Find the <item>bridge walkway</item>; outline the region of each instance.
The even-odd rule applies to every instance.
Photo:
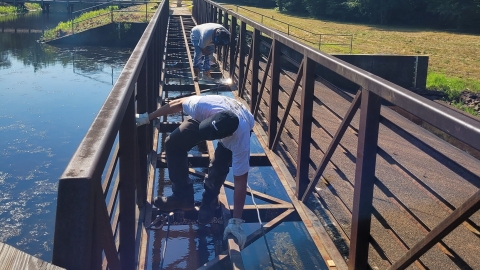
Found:
[[[480,179],[479,152],[480,122],[476,119],[411,92],[408,88],[425,86],[429,56],[328,55],[208,0],[194,0],[192,12],[171,8],[166,1],[161,4],[92,126],[60,179],[53,261],[56,265],[89,268],[161,269],[165,268],[204,269],[232,268],[237,269],[279,268],[312,269],[480,269],[479,251],[480,247]],[[230,215],[233,184],[229,175],[220,196],[221,206],[213,223],[203,227],[196,225],[196,211],[178,212],[163,217],[151,204],[156,195],[169,195],[171,191],[162,145],[167,135],[184,119],[184,115],[173,115],[138,128],[134,124],[134,114],[151,111],[170,100],[187,95],[204,95],[212,93],[234,97],[250,108],[257,121],[251,141],[251,167],[249,184],[253,191],[247,198],[243,219],[248,238],[246,248],[240,251],[234,238],[222,241],[223,228]],[[219,68],[212,74],[218,79],[215,83],[204,81],[192,82],[192,50],[188,38],[190,29],[197,23],[219,22],[232,32],[230,45],[215,50]],[[202,183],[215,142],[207,142],[192,150],[189,157],[191,175],[195,183],[197,204],[201,197]],[[228,78],[234,82],[229,87],[220,80]],[[154,220],[162,222],[163,226],[150,226]],[[252,193],[257,203],[251,202]]]
[[[261,142],[261,136],[254,133],[252,137],[252,148],[251,169],[249,173],[249,185],[252,189],[247,197],[243,215],[245,220],[243,227],[249,237],[241,255],[232,260],[232,249],[238,251],[235,241],[222,242],[224,223],[233,207],[233,178],[230,174],[221,195],[223,209],[218,209],[213,223],[206,226],[198,226],[196,211],[178,212],[173,214],[171,226],[163,225],[160,230],[151,230],[149,234],[153,243],[148,254],[155,254],[150,258],[144,259],[153,267],[161,265],[167,269],[184,263],[186,269],[217,267],[231,264],[238,268],[253,269],[278,268],[280,266],[301,269],[312,267],[316,269],[328,269],[327,262],[332,270],[336,265],[319,240],[313,240],[291,200],[292,192],[288,186],[286,188],[266,155]],[[189,11],[182,9],[174,9],[170,17],[166,50],[164,81],[162,85],[162,100],[166,101],[194,94],[216,94],[235,97],[230,86],[218,83],[229,76],[221,73],[221,64],[212,70],[212,76],[216,79],[217,83],[202,79],[197,83],[191,79],[191,57],[193,57],[193,49],[189,42],[189,32],[196,25]],[[199,205],[203,189],[203,177],[207,171],[208,159],[213,153],[214,145],[209,142],[191,150],[191,173],[194,184],[196,205]],[[160,119],[158,159],[158,177],[153,185],[157,191],[157,195],[171,195],[171,185],[169,181],[162,146],[167,134],[162,129],[168,123],[178,123],[185,118],[181,114]],[[161,215],[153,207],[152,219]],[[194,162],[195,156],[202,156],[204,161]],[[291,256],[285,257],[278,255],[287,251]],[[263,224],[263,233],[259,223],[259,216]],[[299,209],[305,218],[304,209]],[[226,245],[228,253],[221,247]],[[280,236],[283,243],[278,243]]]

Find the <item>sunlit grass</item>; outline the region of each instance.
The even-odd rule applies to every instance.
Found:
[[[24,6],[24,8],[22,8],[18,6],[14,6],[5,4],[6,5],[0,5],[0,15],[15,14],[19,14],[24,13],[30,11],[37,11],[41,10],[41,8],[39,4],[35,3],[25,3]]]
[[[471,80],[467,79],[467,80],[453,77],[449,77],[443,74],[436,73],[430,72],[427,77],[427,89],[436,90],[442,91],[446,93],[449,100],[457,100],[463,91],[468,90],[474,92],[480,92],[480,81]]]
[[[438,89],[456,89],[451,85],[455,80],[455,87],[461,87],[460,81],[471,91],[480,91],[480,42],[480,35],[466,34],[418,28],[407,28],[360,24],[314,19],[313,18],[283,14],[272,8],[262,8],[243,6],[253,12],[238,8],[239,13],[255,21],[260,22],[270,27],[285,32],[290,31],[291,35],[297,36],[299,40],[310,40],[306,44],[318,49],[318,42],[312,39],[313,35],[303,30],[297,30],[294,26],[318,34],[340,34],[353,35],[352,46],[352,53],[357,54],[415,55],[429,55],[429,64],[428,87],[442,86]],[[341,46],[322,46],[321,50],[330,54],[349,53],[349,45]],[[432,83],[437,81],[440,74],[449,79],[447,83]],[[223,6],[237,11],[237,6],[228,4]],[[349,43],[348,37],[341,43]],[[290,23],[290,30],[286,23],[281,23],[278,21]],[[327,40],[323,40],[327,43],[335,43]]]
[[[47,41],[71,34],[80,32],[114,22],[148,22],[154,12],[158,7],[158,3],[150,3],[152,4],[134,6],[124,9],[119,10],[118,6],[112,6],[102,9],[86,12],[77,17],[73,21],[60,22],[55,28],[45,31],[41,39],[43,41]]]

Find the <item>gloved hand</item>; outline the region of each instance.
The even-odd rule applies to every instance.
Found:
[[[137,127],[140,126],[151,123],[150,122],[149,117],[147,111],[146,113],[140,114],[136,114],[136,125]]]
[[[238,244],[241,250],[243,248],[246,240],[246,236],[241,226],[241,225],[244,221],[242,219],[236,218],[231,218],[229,221],[227,226],[224,231],[224,240],[226,240],[229,233],[230,233],[237,238]]]

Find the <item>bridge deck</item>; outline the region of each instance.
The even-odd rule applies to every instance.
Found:
[[[27,269],[50,270],[58,270],[65,269],[46,262],[24,252],[3,243],[0,243],[0,263],[1,261],[0,269],[4,270],[19,269]]]
[[[269,127],[265,115],[260,112],[252,141],[254,153],[266,156],[272,166],[252,166],[250,185],[259,195],[265,194],[278,200],[276,206],[261,201],[262,221],[266,222],[268,246],[263,240],[251,241],[241,253],[246,268],[263,268],[270,264],[271,254],[275,264],[280,263],[296,269],[314,268],[321,269],[346,269],[342,256],[348,257],[355,169],[360,112],[357,112],[331,161],[327,166],[312,198],[307,203],[308,207],[298,203],[294,196],[295,184],[293,178],[297,157],[299,134],[289,133],[281,135],[280,156],[268,150],[268,139],[263,131]],[[372,222],[372,238],[375,245],[371,246],[370,264],[384,270],[427,232],[479,188],[480,162],[464,151],[444,141],[425,128],[428,124],[418,125],[396,112],[397,108],[386,105],[382,106],[376,176],[379,180],[375,190],[374,205],[376,209]],[[321,79],[315,82],[313,117],[316,123],[312,128],[312,141],[310,174],[314,175],[318,165],[325,154],[334,135],[355,98],[356,91],[338,88],[327,80]],[[165,255],[170,266],[183,262],[188,270],[202,265],[211,266],[225,259],[221,243],[221,212],[218,217],[219,224],[213,224],[207,228],[198,228],[194,220],[172,226],[168,249],[177,251]],[[480,262],[476,254],[480,253],[480,238],[470,238],[472,233],[477,234],[480,217],[478,213],[471,217],[470,225],[460,226],[438,248],[428,251],[416,265],[421,268],[426,266],[440,269],[447,266],[451,268],[468,265],[474,268],[480,268]],[[190,12],[184,8],[174,9],[171,20],[167,51],[167,64],[175,63],[176,67],[167,68],[163,89],[164,99],[195,92],[187,56],[181,48],[188,40],[178,38],[182,23],[186,34],[194,24],[190,17]],[[280,104],[287,104],[295,81],[296,73],[285,69],[280,79]],[[258,224],[256,220],[255,205],[247,198],[245,210],[245,230],[259,239]],[[301,92],[299,88],[284,129],[291,131],[298,130],[300,116]],[[154,243],[149,254],[158,254],[163,246],[166,227],[162,231],[150,232]],[[168,173],[160,167],[158,183],[153,186],[159,186],[158,194],[169,194]],[[196,175],[196,201],[201,199],[201,182],[205,167],[192,169],[192,175]],[[232,180],[230,175],[225,186],[225,199],[232,202]],[[264,91],[260,108],[261,112],[268,112],[269,90]],[[237,92],[231,92],[226,89],[215,89],[214,93],[239,98]],[[260,63],[258,78],[263,78],[267,65],[266,61]],[[204,146],[194,150],[194,154],[209,153],[211,146]],[[216,86],[202,83],[198,87],[205,92]],[[182,115],[162,120],[177,122],[183,120]],[[160,264],[161,257],[151,258],[152,265]],[[279,106],[279,120],[285,112],[285,106]],[[286,260],[282,259],[279,253],[292,255]],[[471,173],[465,177],[460,171],[464,169]],[[160,130],[159,142],[166,139]],[[392,245],[392,241],[405,243],[399,245]],[[470,244],[464,246],[465,239],[469,239]],[[322,218],[323,226],[318,217]]]
[[[327,263],[335,270],[333,258],[325,251],[324,244],[319,240],[316,231],[322,227],[312,228],[308,215],[315,220],[313,213],[309,213],[292,200],[293,192],[288,185],[277,164],[273,165],[265,152],[262,135],[256,132],[252,137],[252,146],[251,169],[249,175],[249,185],[252,189],[252,193],[248,193],[243,217],[246,222],[243,227],[248,236],[246,247],[241,253],[240,257],[232,257],[232,251],[239,248],[231,239],[228,243],[229,261],[222,248],[223,221],[231,213],[233,198],[233,178],[230,174],[221,195],[224,210],[219,209],[213,224],[199,227],[196,220],[196,211],[175,213],[171,227],[165,225],[159,230],[151,230],[147,237],[151,237],[152,244],[147,254],[154,254],[152,258],[147,258],[145,263],[155,268],[162,264],[167,268],[182,264],[185,269],[195,269],[202,266],[206,268],[217,267],[223,263],[233,264],[240,268],[250,269],[271,267],[271,263],[287,266],[297,269],[303,269],[313,267],[317,269],[328,269]],[[190,30],[195,24],[189,11],[184,8],[174,9],[170,19],[166,53],[166,67],[164,83],[162,87],[163,99],[172,99],[194,93],[227,95],[235,98],[229,87],[206,81],[200,80],[198,84],[193,82],[191,75],[191,61],[188,56],[188,50],[193,53],[192,48],[188,48]],[[192,150],[190,160],[192,164],[191,172],[194,183],[196,205],[200,203],[203,187],[203,176],[208,166],[208,156],[213,154],[214,145],[210,142]],[[159,125],[159,157],[157,165],[159,177],[150,185],[158,189],[158,195],[168,195],[172,193],[165,162],[162,156],[162,145],[168,133],[164,133],[168,128],[164,125]],[[162,118],[159,122],[172,122],[177,123],[184,118],[180,115]],[[260,229],[257,211],[261,218],[268,245],[264,240]],[[219,68],[212,70],[212,75],[218,79],[224,77]],[[195,161],[194,156],[202,156],[204,161]],[[168,241],[164,240],[168,230],[169,234]],[[279,256],[283,253],[289,253],[288,257]],[[153,219],[156,215],[155,209],[152,209]],[[166,248],[164,256],[158,256]],[[309,220],[304,224],[303,219]],[[338,264],[344,265],[343,261]]]
[[[312,49],[281,33],[272,30],[213,2],[196,0],[193,17],[185,10],[168,10],[168,1],[163,2],[138,44],[107,101],[60,179],[53,261],[57,264],[88,267],[99,264],[112,269],[123,267],[143,269],[183,268],[190,269],[246,268],[347,269],[346,257],[351,269],[480,269],[480,190],[479,142],[480,122],[415,94],[405,88],[414,87],[422,72],[426,78],[428,58],[424,56],[332,56]],[[232,211],[232,175],[228,177],[219,197],[221,204],[214,223],[203,227],[196,225],[196,211],[174,213],[163,217],[151,204],[156,195],[170,195],[171,189],[163,149],[164,138],[184,119],[183,115],[169,116],[139,128],[135,127],[134,114],[152,110],[170,100],[187,95],[204,95],[212,93],[234,97],[248,105],[257,119],[252,137],[249,182],[256,204],[248,196],[243,216],[248,237],[246,247],[241,252],[233,237],[223,242],[222,231]],[[197,22],[193,18],[201,22],[216,21],[231,28],[230,46],[216,50],[219,67],[212,75],[218,79],[232,76],[234,83],[230,88],[217,82],[192,82],[192,48],[189,43],[189,32]],[[197,204],[201,199],[202,182],[215,146],[212,141],[192,149],[189,157],[191,176],[195,183]],[[149,227],[153,220],[161,221],[163,226]],[[77,222],[79,214],[86,216],[82,223]],[[453,143],[452,137],[460,139],[465,143]],[[100,174],[106,171],[105,180],[101,182]],[[361,65],[354,61],[359,57],[364,60]],[[119,143],[113,146],[119,133]],[[112,157],[106,169],[108,155]]]

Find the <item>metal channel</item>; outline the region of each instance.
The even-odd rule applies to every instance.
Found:
[[[161,89],[163,95],[160,99],[164,103],[182,96],[204,94],[212,84],[207,81],[194,82],[192,78],[193,68],[192,63],[193,49],[189,43],[189,32],[197,24],[190,15],[170,15],[165,54],[165,79]],[[253,190],[253,195],[269,204],[256,206],[245,206],[243,213],[243,217],[246,223],[258,223],[257,210],[264,221],[268,223],[264,225],[263,232],[267,233],[285,221],[301,220],[296,212],[293,204],[277,198]],[[230,236],[224,245],[218,246],[214,249],[220,251],[213,260],[204,264],[201,269],[206,269],[218,267],[225,263],[225,259],[230,262],[232,269],[244,269],[241,253],[234,237]],[[215,150],[212,142],[207,142],[201,148],[206,149],[206,154],[189,154],[189,162],[192,166],[190,173],[199,177],[204,177],[205,173],[194,170],[193,168],[207,168],[209,164],[209,157],[213,155]],[[233,209],[233,202],[228,202],[225,189],[234,189],[234,184],[227,181],[221,191],[219,198],[222,208],[220,217],[225,227]],[[171,122],[167,117],[155,124],[162,140],[181,123]],[[251,167],[266,166],[272,166],[267,154],[252,154],[250,160]],[[216,54],[219,64],[217,72],[212,72],[212,76],[218,79],[225,75],[221,69],[225,66],[220,62],[226,61],[228,53],[235,53],[233,49],[225,48],[216,52],[223,53],[223,61]],[[159,148],[157,153],[156,168],[166,168],[165,155]],[[196,219],[196,214],[191,212],[185,212],[183,221],[181,217],[173,226],[193,222],[186,217]],[[262,236],[262,230],[257,230],[248,236],[246,245],[249,245]],[[232,91],[229,87],[215,89],[212,93],[216,94],[225,91]],[[268,213],[273,210],[281,212],[276,218],[269,217]],[[155,211],[153,207],[151,221],[155,215]],[[224,77],[229,77],[227,72]],[[194,237],[190,235],[184,237]],[[159,241],[151,239],[149,241]]]

